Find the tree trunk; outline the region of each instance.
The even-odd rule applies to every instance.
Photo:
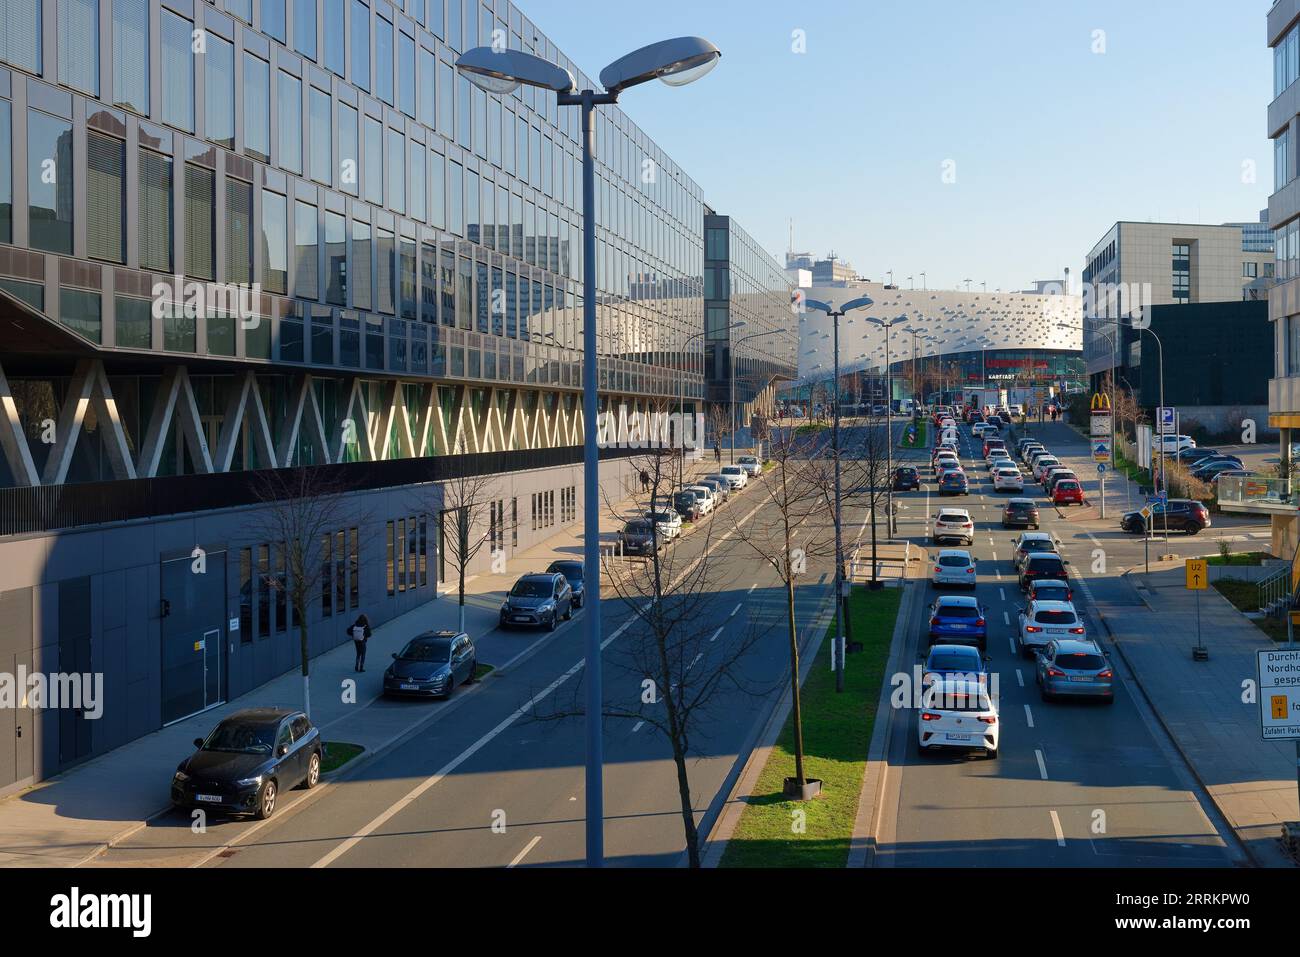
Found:
[[[788,623],[788,634],[790,649],[791,670],[792,716],[796,769],[795,773],[797,785],[803,786],[804,781],[802,727],[799,674],[799,656],[795,612],[795,598],[793,582],[793,576],[788,574],[786,580]],[[787,538],[786,552],[788,569],[790,549]]]
[[[310,718],[309,653],[309,634],[305,623],[307,618],[305,609],[299,607],[296,611],[299,624],[298,628],[300,640],[301,672],[303,680],[303,711]]]
[[[685,758],[685,748],[674,738],[673,744],[674,760],[677,771],[678,788],[690,867],[696,869],[701,867],[698,830],[694,818]]]

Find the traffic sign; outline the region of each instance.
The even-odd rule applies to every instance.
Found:
[[[1176,424],[1176,409],[1172,407],[1159,407],[1157,411],[1158,432],[1161,434],[1169,434],[1176,433],[1177,429]]]
[[[1258,697],[1260,705],[1262,739],[1269,740],[1300,739],[1300,650],[1271,650],[1258,651],[1257,655]]]
[[[1144,506],[1139,511],[1144,520],[1149,520],[1154,513],[1150,504]]]
[[[1104,474],[1107,470],[1107,464],[1103,462],[1099,462],[1097,465],[1097,470],[1099,474]]]
[[[1111,446],[1108,439],[1094,439],[1092,442],[1092,456],[1095,462],[1102,463],[1111,463]]]
[[[1206,590],[1208,586],[1208,562],[1204,559],[1187,559],[1185,566],[1186,588],[1190,590]]]

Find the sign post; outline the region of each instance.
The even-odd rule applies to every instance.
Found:
[[[1104,393],[1093,393],[1090,410],[1090,435],[1092,442],[1093,459],[1098,464],[1100,511],[1100,518],[1106,519],[1106,506],[1105,491],[1106,467],[1113,463],[1113,447],[1114,441],[1113,419],[1109,395]]]
[[[1197,625],[1197,643],[1192,652],[1193,661],[1205,661],[1209,659],[1208,651],[1205,647],[1202,640],[1200,608],[1200,592],[1208,588],[1208,562],[1204,559],[1187,559],[1185,567],[1186,588],[1195,592],[1196,599]]]

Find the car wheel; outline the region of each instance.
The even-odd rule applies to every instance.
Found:
[[[321,759],[319,751],[311,755],[307,772],[302,786],[306,789],[313,789],[319,782],[321,767]]]
[[[273,815],[276,806],[278,793],[275,779],[269,779],[263,786],[258,802],[256,814],[257,819],[264,820]]]
[[[986,759],[995,760],[999,757],[999,748],[992,748],[990,749],[985,749],[985,755]]]
[[[444,699],[450,698],[453,692],[455,686],[454,675],[449,675],[447,685],[445,691],[440,697]]]
[[[1047,690],[1045,686],[1042,685],[1040,680],[1040,699],[1044,702],[1050,702],[1052,697]]]
[[[1108,706],[1115,704],[1115,697],[1113,693],[1111,695],[1103,698],[1103,703]]]
[[[1193,523],[1186,526],[1186,531],[1189,536],[1193,536],[1197,534],[1200,530],[1200,525]]]
[[[929,752],[929,748],[918,740],[917,743],[917,754],[921,757],[927,757]]]
[[[564,618],[565,621],[571,620],[573,615],[573,606],[571,602],[565,611]]]
[[[553,612],[546,625],[548,631],[553,632],[557,625],[557,613]]]
[[[475,679],[477,664],[476,658],[471,660],[471,665],[464,683],[467,684],[475,683],[476,677]]]

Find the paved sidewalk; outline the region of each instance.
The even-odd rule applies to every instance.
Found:
[[[1149,610],[1102,616],[1118,648],[1158,716],[1200,782],[1258,866],[1285,866],[1288,862],[1277,843],[1282,822],[1300,820],[1295,747],[1291,742],[1264,742],[1260,736],[1258,704],[1243,702],[1243,682],[1256,679],[1256,651],[1273,646],[1269,639],[1213,588],[1200,594],[1200,628],[1211,658],[1205,662],[1194,662],[1191,653],[1197,634],[1196,593],[1186,590],[1183,561],[1154,563],[1149,575],[1134,569],[1125,576]]]
[[[0,866],[75,866],[138,829],[148,819],[168,809],[167,790],[170,770],[193,749],[192,740],[208,733],[220,719],[243,708],[271,705],[301,708],[303,700],[302,676],[297,668],[232,701],[159,730],[0,801]],[[383,673],[392,655],[420,631],[458,627],[457,583],[453,580],[440,588],[441,597],[375,628],[368,650],[367,669],[362,675],[354,673],[354,650],[350,642],[311,660],[311,714],[326,740],[362,745],[367,756],[387,747],[428,717],[426,710],[370,708],[380,697]],[[510,557],[505,573],[467,576],[466,630],[475,637],[479,662],[500,667],[536,643],[522,641],[517,633],[501,634],[496,628],[502,597],[520,574],[541,570],[558,557],[581,557],[582,533],[580,521],[538,546]],[[613,542],[622,520],[638,507],[632,498],[601,509],[601,544]],[[717,467],[711,456],[688,466],[687,476],[708,474]],[[346,704],[341,693],[345,680],[356,680],[354,701]]]

